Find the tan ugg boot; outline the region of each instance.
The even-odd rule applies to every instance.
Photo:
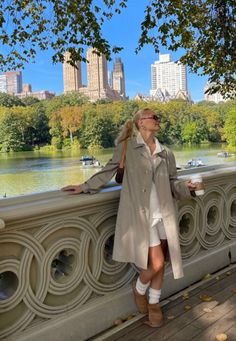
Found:
[[[135,302],[139,312],[142,314],[147,314],[148,312],[148,303],[146,294],[144,295],[139,294],[137,291],[136,286],[136,282],[134,282],[133,281],[132,286]]]
[[[159,302],[155,304],[148,304],[148,313],[149,321],[145,322],[147,324],[152,327],[161,327],[163,324],[163,316]]]

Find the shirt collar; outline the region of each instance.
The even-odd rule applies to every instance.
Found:
[[[162,145],[161,145],[156,137],[154,137],[156,146],[155,150],[153,154],[161,153],[160,152],[164,149]],[[136,139],[137,143],[142,144],[144,144],[148,149],[149,151],[149,148],[145,142],[140,132],[138,132]]]

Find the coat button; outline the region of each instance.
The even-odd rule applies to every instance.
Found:
[[[145,193],[146,191],[146,189],[142,189],[142,192]]]

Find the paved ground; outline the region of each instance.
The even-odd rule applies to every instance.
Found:
[[[214,275],[208,275],[202,282],[183,292],[167,300],[163,306],[163,311],[165,319],[164,327],[158,328],[150,328],[142,322],[147,321],[147,317],[139,315],[117,327],[116,327],[90,340],[103,341],[155,341],[190,341],[215,341],[220,334],[226,334],[221,340],[236,341],[236,264]]]

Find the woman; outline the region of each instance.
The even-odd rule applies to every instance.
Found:
[[[124,126],[118,139],[118,144],[112,158],[104,168],[83,184],[76,186],[63,187],[62,191],[69,191],[73,194],[86,193],[95,193],[114,176],[118,168],[125,140],[127,140],[127,146],[124,175],[117,218],[113,254],[113,259],[120,262],[131,262],[141,269],[139,276],[133,287],[133,291],[138,311],[144,314],[148,313],[149,319],[148,324],[153,327],[160,327],[163,323],[163,317],[159,303],[161,294],[161,289],[164,273],[165,258],[168,247],[174,278],[181,278],[183,274],[180,248],[178,236],[178,227],[176,216],[175,204],[173,199],[190,198],[195,186],[188,182],[178,181],[176,174],[176,165],[173,153],[167,148],[160,144],[155,135],[160,129],[160,118],[151,110],[147,108],[138,111],[134,116],[134,120],[128,120]],[[137,127],[137,136],[133,136],[133,126]],[[148,299],[146,293],[149,288],[149,294]]]

